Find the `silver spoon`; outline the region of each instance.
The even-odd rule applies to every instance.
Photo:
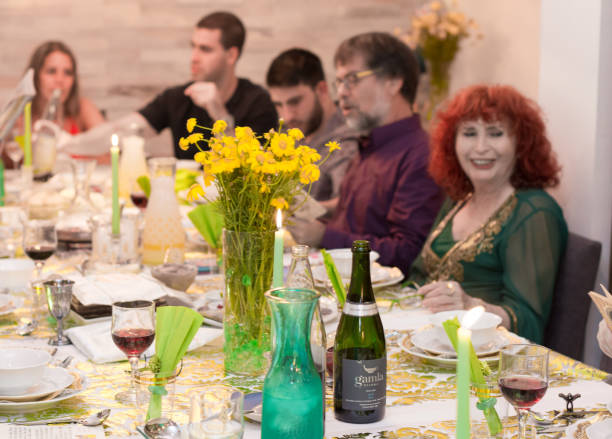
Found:
[[[145,433],[149,436],[154,439],[177,439],[181,437],[180,427],[173,421],[167,418],[162,417],[160,418],[155,418],[150,420],[145,424],[144,429]]]
[[[59,423],[77,423],[81,424],[85,426],[97,426],[101,424],[109,417],[110,413],[110,409],[105,409],[98,412],[87,417],[81,418],[77,418],[69,416],[62,417],[54,419],[46,420],[29,421],[19,422],[14,422],[14,424],[19,425],[43,425]]]

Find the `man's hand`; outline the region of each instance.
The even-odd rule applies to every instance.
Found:
[[[305,221],[294,217],[292,219],[294,224],[288,227],[288,228],[294,239],[299,244],[307,245],[313,248],[316,248],[320,246],[325,230],[325,225],[319,221],[316,220],[312,221]]]
[[[214,82],[206,82],[200,81],[192,84],[184,91],[185,95],[191,98],[194,104],[206,110],[214,121],[222,119],[226,121],[229,125],[233,127],[233,118],[228,112],[220,95],[218,88]]]

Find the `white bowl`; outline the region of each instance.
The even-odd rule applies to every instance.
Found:
[[[496,329],[502,321],[501,317],[495,314],[487,312],[484,312],[477,322],[471,328],[472,335],[471,337],[472,343],[476,348],[491,342],[496,336]],[[460,322],[467,311],[463,310],[454,310],[448,311],[440,312],[430,316],[430,321],[438,330],[438,336],[447,339],[446,333],[442,325],[444,321],[457,317]]]
[[[341,277],[344,278],[350,278],[351,274],[352,266],[352,252],[351,248],[342,248],[336,249],[327,250],[327,252],[332,258]],[[379,254],[375,251],[371,250],[370,253],[370,262],[371,264],[379,258]]]
[[[49,362],[52,356],[47,352],[42,350],[22,348],[10,348],[8,349],[2,349],[2,361],[0,364],[0,394],[5,395],[20,395],[25,393],[31,388],[39,384],[42,379],[45,367]]]
[[[7,288],[12,291],[22,291],[26,290],[35,266],[33,261],[26,259],[0,259],[0,288]]]

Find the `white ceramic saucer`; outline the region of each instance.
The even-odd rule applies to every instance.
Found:
[[[457,358],[449,358],[445,356],[434,355],[424,351],[412,345],[410,340],[411,340],[409,335],[401,340],[399,345],[402,350],[415,357],[423,360],[427,363],[447,368],[455,368],[457,363]],[[490,356],[480,357],[480,360],[487,362],[491,367],[497,365],[499,361],[499,356]]]
[[[29,402],[34,401],[56,392],[61,391],[71,385],[75,379],[65,368],[60,368],[46,367],[44,371],[42,380],[40,383],[29,388],[22,394],[17,396],[11,395],[0,395],[0,400],[15,402]]]
[[[416,332],[412,337],[412,344],[423,351],[438,355],[449,354],[456,354],[448,339],[440,339],[436,328],[431,327]],[[499,331],[492,340],[484,344],[474,346],[477,356],[490,356],[500,351],[502,347],[510,343]]]
[[[22,298],[9,295],[0,295],[0,316],[8,315],[23,305],[23,300]]]

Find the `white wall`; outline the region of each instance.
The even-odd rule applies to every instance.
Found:
[[[473,0],[459,0],[459,9],[476,21],[483,36],[481,40],[465,40],[452,68],[451,93],[466,86],[481,82],[488,83],[500,83],[512,85],[531,99],[537,99],[540,49],[538,42],[540,37],[540,0],[497,0],[493,1]]]
[[[548,118],[548,127],[551,139],[563,166],[562,184],[555,194],[560,201],[571,230],[595,240],[601,241],[603,245],[602,257],[597,280],[609,286],[610,242],[612,203],[612,119],[612,31],[609,25],[612,21],[612,2],[605,0],[542,0],[540,54],[539,101]],[[592,310],[585,345],[585,360],[590,364],[598,365],[600,354],[595,341],[594,326],[601,318]]]

